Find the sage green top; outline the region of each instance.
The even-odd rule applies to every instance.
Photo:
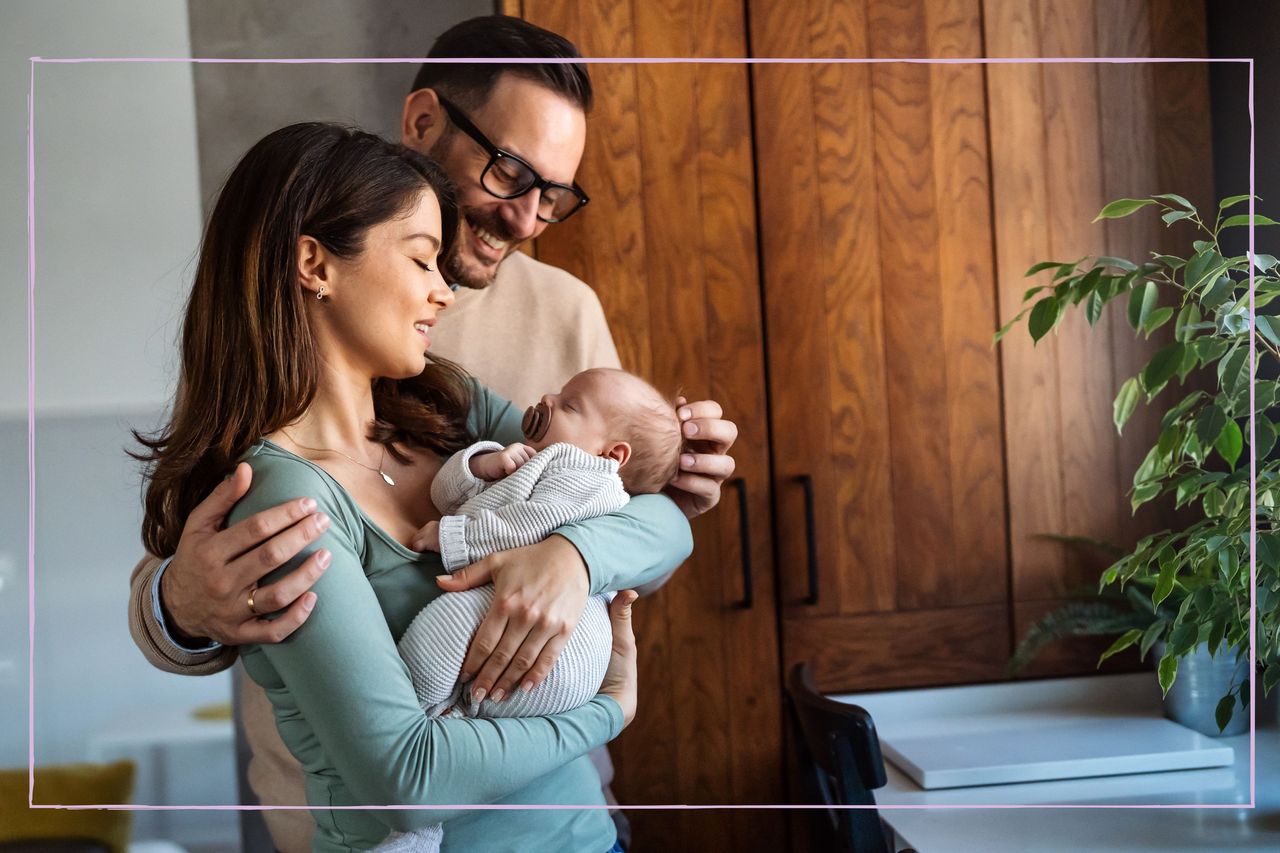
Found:
[[[332,520],[326,534],[263,583],[294,568],[318,547],[330,549],[333,561],[314,587],[318,600],[310,618],[282,644],[242,646],[241,655],[248,674],[267,690],[283,740],[304,769],[309,806],[411,804],[439,807],[419,810],[314,810],[317,828],[313,850],[327,852],[370,848],[392,829],[405,831],[444,821],[444,850],[481,853],[606,852],[615,840],[615,830],[606,809],[464,810],[447,808],[452,804],[603,804],[599,777],[585,753],[619,734],[623,718],[618,704],[602,694],[580,708],[555,716],[519,719],[427,718],[419,708],[406,668],[394,646],[420,608],[441,593],[433,578],[443,572],[438,553],[413,553],[372,522],[338,483],[318,466],[262,439],[243,456],[254,470],[250,492],[234,507],[229,524],[287,500],[310,495]],[[591,593],[629,588],[661,576],[678,566],[693,549],[688,522],[671,500],[661,495],[635,496],[624,510],[557,530],[576,545],[589,568]],[[510,404],[478,386],[468,423],[473,436],[507,444],[521,439],[520,415]]]

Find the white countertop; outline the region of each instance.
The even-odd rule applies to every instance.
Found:
[[[1280,851],[1280,734],[1273,719],[1263,721],[1256,737],[1257,808],[1250,808],[1250,734],[1214,740],[1235,751],[1235,763],[1228,767],[926,791],[886,761],[887,786],[875,792],[883,817],[900,836],[901,844],[915,847],[921,853],[1021,853],[1165,851],[1171,853],[1214,851]],[[972,723],[987,706],[995,714],[1008,713],[1010,696],[1034,696],[1041,706],[1124,709],[1125,713],[1159,714],[1158,687],[1152,697],[1153,674],[1137,673],[1123,675],[836,696],[830,698],[860,704],[892,729],[916,720],[923,729],[937,700]],[[1172,804],[1202,804],[1214,807],[1154,808]],[[1148,808],[1094,808],[1117,805],[1144,806]]]

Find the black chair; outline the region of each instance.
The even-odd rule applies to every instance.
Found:
[[[810,802],[821,802],[831,807],[826,812],[827,821],[816,821],[843,853],[895,853],[890,841],[894,835],[881,821],[872,791],[886,785],[884,763],[874,722],[868,712],[857,706],[828,699],[817,691],[808,664],[800,662],[790,671],[787,684],[802,771],[810,783]],[[906,849],[900,853],[915,853]]]

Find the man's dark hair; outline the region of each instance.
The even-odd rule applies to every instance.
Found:
[[[543,85],[588,113],[592,104],[592,87],[585,65],[576,63],[519,64],[423,63],[413,82],[412,91],[427,88],[435,89],[463,108],[470,110],[478,109],[486,103],[498,78],[504,73],[515,74]],[[428,54],[432,58],[532,58],[569,59],[582,58],[577,48],[564,37],[518,18],[504,15],[493,15],[473,18],[452,27],[439,37]]]

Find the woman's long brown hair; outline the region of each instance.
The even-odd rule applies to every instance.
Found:
[[[182,331],[180,381],[169,423],[154,435],[133,434],[150,451],[132,455],[148,464],[143,540],[150,553],[167,556],[175,551],[187,516],[256,440],[298,419],[314,400],[319,374],[319,357],[304,302],[307,292],[298,284],[296,251],[300,235],[310,235],[336,256],[358,256],[369,228],[408,212],[424,190],[435,192],[442,212],[442,258],[457,232],[457,216],[453,186],[437,164],[416,152],[362,131],[328,123],[299,123],[271,132],[248,151],[225,183],[205,231]],[[373,384],[375,420],[369,433],[403,463],[408,460],[392,443],[449,453],[465,447],[472,386],[465,372],[448,361],[434,357],[419,376],[402,380],[377,379]]]

